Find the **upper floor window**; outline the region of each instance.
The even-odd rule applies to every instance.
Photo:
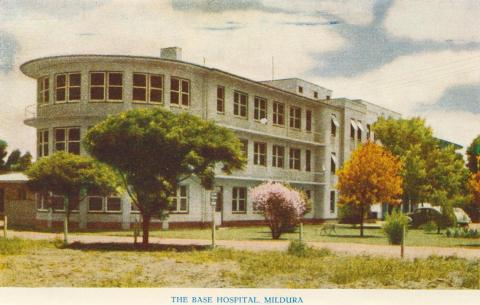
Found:
[[[123,98],[123,74],[120,72],[90,72],[90,100],[95,101],[121,101]]]
[[[50,155],[49,154],[49,133],[47,129],[43,130],[38,130],[37,135],[37,154],[38,158],[46,156]]]
[[[318,97],[318,92],[316,91],[314,91],[313,95],[316,100]]]
[[[257,120],[266,119],[267,117],[267,100],[263,98],[259,97],[255,97],[254,102],[254,119]]]
[[[163,103],[163,76],[155,74],[133,73],[133,86],[132,93],[133,101],[136,102]]]
[[[330,100],[331,96],[329,95],[327,95],[326,98],[326,100]]]
[[[357,126],[356,122],[353,120],[351,120],[350,129],[350,136],[351,140],[355,140],[355,134],[358,127]]]
[[[180,105],[186,107],[188,107],[190,103],[190,84],[189,80],[177,78],[175,77],[171,77],[170,96],[170,103],[176,105]]]
[[[302,86],[298,86],[298,92],[301,94],[303,94],[303,87]]]
[[[70,127],[68,128],[54,128],[54,145],[55,151],[65,151],[70,153],[80,155],[80,127]]]
[[[177,189],[176,196],[172,197],[172,203],[170,213],[188,213],[188,188],[186,185],[182,185]]]
[[[246,118],[248,117],[248,95],[244,93],[238,91],[234,91],[234,115]]]
[[[275,102],[273,104],[273,124],[278,125],[284,125],[285,123],[285,106],[283,103]]]
[[[245,187],[233,187],[232,190],[232,213],[244,213],[246,212],[247,202],[247,188]]]
[[[217,86],[217,113],[225,114],[225,87],[221,86]]]
[[[60,103],[71,101],[79,101],[81,96],[81,73],[63,73],[55,75],[55,102]]]
[[[290,148],[289,159],[289,165],[290,169],[294,169],[299,170],[301,169],[300,154],[301,153],[300,149],[292,148]]]
[[[305,160],[305,170],[308,172],[312,171],[311,170],[311,152],[310,150],[306,150],[305,153],[306,153],[305,156],[306,157]]]
[[[362,121],[358,121],[356,122],[357,124],[357,140],[360,141],[362,140],[362,136],[363,126],[361,122]]]
[[[334,174],[336,173],[337,161],[336,154],[337,153],[333,152],[331,154],[331,163],[330,170],[331,168],[331,173]]]
[[[307,110],[306,113],[306,131],[312,131],[312,112],[311,110]]]
[[[49,100],[49,78],[50,77],[46,76],[39,79],[38,80],[38,103],[41,104],[48,104]]]
[[[290,127],[293,128],[300,129],[301,127],[301,108],[299,107],[291,106],[290,109]]]
[[[284,168],[285,148],[284,146],[277,145],[273,145],[272,152],[272,165],[273,167]]]
[[[266,166],[266,160],[267,156],[266,147],[266,143],[256,142],[254,142],[254,164],[257,165]]]
[[[366,124],[367,131],[367,135],[366,135],[368,140],[372,140],[373,142],[373,135],[371,130],[371,126],[370,124]]]
[[[331,136],[336,137],[337,131],[338,126],[339,128],[339,123],[337,119],[335,114],[332,114],[331,117]]]
[[[240,139],[240,141],[242,145],[242,152],[243,152],[245,157],[248,157],[248,140],[244,139]]]

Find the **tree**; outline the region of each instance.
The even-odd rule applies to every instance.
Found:
[[[50,156],[41,158],[30,167],[26,173],[29,178],[28,185],[30,189],[46,197],[50,194],[52,194],[64,197],[64,208],[65,212],[64,223],[64,242],[68,243],[68,229],[69,217],[74,203],[79,203],[88,192],[95,192],[102,195],[107,195],[115,192],[118,185],[118,179],[115,173],[107,166],[96,161],[90,157],[76,155],[63,152],[58,152]]]
[[[306,195],[301,192],[297,191],[290,187],[285,186],[280,183],[275,183],[270,181],[259,185],[251,189],[252,200],[254,205],[254,209],[262,214],[265,218],[269,227],[271,228],[272,239],[279,239],[285,228],[296,226],[308,209]]]
[[[349,204],[354,205],[360,208],[361,221],[360,224],[360,236],[363,236],[363,226],[365,215],[370,209],[371,204],[387,202],[393,204],[398,203],[397,197],[402,194],[402,179],[400,175],[402,168],[402,162],[389,151],[379,145],[372,143],[367,143],[362,145],[354,151],[351,157],[337,173],[339,181],[337,187],[340,193],[339,204]]]
[[[477,171],[477,172],[470,175],[468,182],[468,189],[470,196],[469,204],[465,207],[472,220],[477,221],[480,219],[480,172]]]
[[[404,165],[402,170],[403,184],[403,203],[408,205],[431,201],[433,204],[442,205],[448,204],[444,200],[450,201],[465,194],[466,183],[468,176],[462,157],[456,153],[453,146],[441,147],[438,140],[433,137],[432,129],[426,125],[424,120],[420,118],[403,119],[379,118],[373,127],[377,139],[396,156],[400,158]]]
[[[10,153],[10,156],[7,152],[7,148],[8,146],[6,142],[0,140],[0,172],[17,171],[25,171],[32,163],[32,158],[31,154],[27,151],[23,156],[20,150],[16,149]],[[4,158],[8,155],[8,159],[5,162]]]
[[[214,122],[205,120],[187,113],[176,114],[165,109],[158,107],[149,109],[137,109],[111,116],[91,129],[84,139],[84,146],[91,155],[117,169],[132,201],[138,208],[142,216],[143,244],[148,246],[150,221],[153,216],[163,216],[167,214],[170,206],[170,197],[174,195],[179,184],[190,177],[195,176],[206,189],[211,189],[214,183],[215,165],[221,162],[223,172],[230,174],[233,170],[242,168],[246,160],[242,152],[241,144],[234,133],[225,128],[217,126]]]
[[[466,151],[467,155],[467,166],[472,173],[477,173],[478,171],[478,157],[480,154],[480,135],[475,138],[467,149]]]
[[[7,155],[7,143],[5,141],[1,140],[0,141],[0,170],[1,172],[4,168],[5,163],[4,159]]]

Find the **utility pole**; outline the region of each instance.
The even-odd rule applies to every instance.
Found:
[[[217,192],[214,190],[212,190],[210,196],[210,202],[212,213],[211,212],[212,222],[212,242],[211,246],[213,250],[216,246],[216,229],[215,218],[217,198]]]

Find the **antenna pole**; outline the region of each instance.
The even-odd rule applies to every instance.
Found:
[[[274,56],[272,56],[272,82],[274,79]]]

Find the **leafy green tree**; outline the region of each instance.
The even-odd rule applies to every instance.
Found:
[[[118,185],[118,176],[107,166],[96,161],[90,157],[76,155],[64,152],[58,152],[50,156],[41,158],[30,167],[26,173],[29,178],[28,185],[30,189],[41,194],[47,198],[49,193],[64,197],[64,208],[65,212],[64,223],[64,242],[68,243],[68,222],[73,203],[77,203],[81,201],[88,192],[92,191],[103,195],[107,195],[115,192]]]
[[[17,149],[11,152],[9,156],[6,150],[8,146],[6,142],[0,140],[0,172],[17,171],[25,171],[32,163],[32,158],[31,153],[27,152],[22,156],[20,150]],[[7,155],[8,157],[6,161],[4,159]]]
[[[480,136],[479,134],[472,142],[469,146],[466,151],[467,155],[467,166],[472,173],[477,173],[478,171],[478,157],[480,154]]]
[[[212,189],[214,182],[215,165],[221,163],[223,172],[230,174],[233,170],[242,168],[246,160],[243,155],[240,142],[233,132],[225,128],[217,126],[213,121],[207,121],[187,113],[176,114],[163,108],[133,110],[109,117],[89,130],[84,139],[84,146],[91,155],[117,169],[133,203],[137,206],[142,216],[143,244],[148,245],[151,218],[155,216],[163,217],[167,215],[170,205],[170,197],[174,195],[181,181],[193,176],[197,177],[206,189]]]
[[[5,165],[5,161],[4,159],[7,155],[7,144],[5,141],[1,140],[0,141],[0,173],[3,169],[4,170]]]

